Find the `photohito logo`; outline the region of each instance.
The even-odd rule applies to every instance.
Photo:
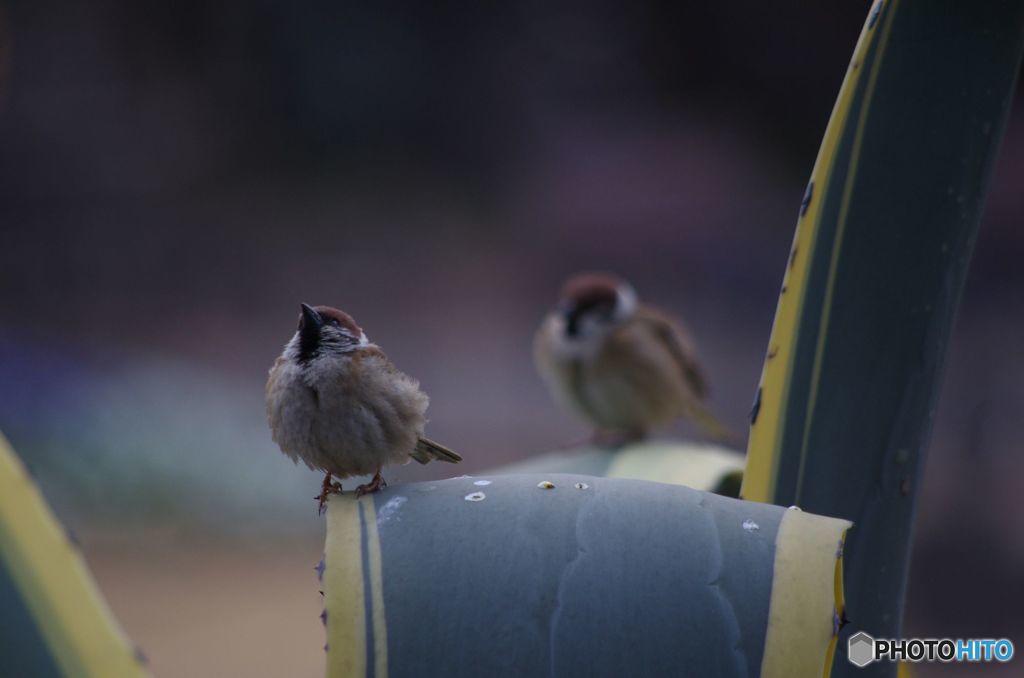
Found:
[[[864,632],[859,632],[848,638],[848,660],[857,667],[864,667],[875,661],[931,662],[935,661],[948,662],[1008,662],[1014,655],[1014,644],[1008,639],[876,639]]]

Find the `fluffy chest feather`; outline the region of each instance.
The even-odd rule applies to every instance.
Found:
[[[589,337],[584,341],[569,339],[552,323],[538,335],[537,360],[539,367],[558,399],[600,427],[615,429],[647,429],[669,423],[683,414],[690,396],[677,362],[662,340],[643,322],[628,321],[598,336]]]
[[[304,365],[284,357],[278,359],[271,371],[267,386],[267,412],[274,439],[288,456],[313,468],[331,472],[341,477],[374,473],[383,465],[405,462],[422,434],[428,400],[416,381],[395,369],[379,349],[371,346],[343,355],[321,357]]]

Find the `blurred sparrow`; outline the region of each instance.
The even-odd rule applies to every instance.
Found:
[[[386,486],[380,471],[387,464],[407,463],[411,457],[423,465],[434,459],[455,463],[461,461],[461,456],[423,436],[428,398],[416,381],[396,369],[378,346],[369,342],[365,334],[348,314],[327,306],[311,307],[303,303],[297,330],[270,371],[266,389],[267,415],[273,438],[287,456],[325,474],[318,500],[321,512],[329,494],[341,492],[341,485],[331,479],[374,474],[371,482],[356,488],[357,497]]]
[[[725,437],[729,432],[710,413],[702,402],[708,393],[706,382],[696,358],[693,342],[678,320],[657,309],[638,303],[635,292],[628,283],[609,274],[585,273],[573,277],[562,288],[560,305],[543,322],[535,337],[534,354],[538,369],[556,400],[597,427],[592,441],[602,444],[620,444],[644,438],[652,429],[669,425],[681,418],[689,418],[715,437]]]

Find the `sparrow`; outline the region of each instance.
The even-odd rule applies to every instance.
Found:
[[[356,496],[377,491],[387,485],[380,474],[384,465],[408,463],[411,458],[424,465],[435,459],[456,464],[463,458],[446,447],[424,437],[425,415],[429,400],[417,381],[396,369],[381,348],[371,342],[349,314],[332,307],[302,304],[297,330],[271,368],[266,386],[266,411],[272,437],[285,455],[325,474],[318,500],[321,513],[329,494],[342,492],[341,484],[332,479],[373,474],[372,481],[356,488]]]
[[[679,320],[652,306],[638,303],[636,293],[626,281],[607,273],[581,273],[568,280],[561,289],[559,305],[543,321],[534,339],[534,358],[539,372],[557,401],[595,426],[592,442],[615,446],[642,439],[653,429],[670,425],[681,418],[690,418],[714,437],[728,437],[728,430],[714,418],[703,402],[708,394],[707,382],[698,362],[693,341]]]

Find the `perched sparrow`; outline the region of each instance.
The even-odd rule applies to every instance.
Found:
[[[434,459],[455,463],[463,458],[445,447],[423,437],[428,397],[419,387],[418,382],[396,369],[379,347],[369,342],[365,334],[348,314],[327,306],[311,307],[303,303],[297,330],[270,371],[266,389],[267,415],[273,438],[287,456],[325,474],[319,501],[322,510],[328,494],[341,492],[341,485],[331,479],[374,473],[372,482],[357,487],[357,495],[379,490],[384,484],[380,471],[387,464],[407,463],[411,457],[423,465]]]
[[[636,294],[629,284],[609,274],[585,273],[571,278],[562,288],[560,306],[545,319],[535,337],[534,352],[537,368],[557,400],[596,426],[595,442],[620,443],[643,438],[652,429],[668,425],[681,418],[690,418],[717,437],[727,432],[708,411],[702,402],[707,394],[706,382],[696,358],[692,340],[677,320],[655,308],[637,303]]]

